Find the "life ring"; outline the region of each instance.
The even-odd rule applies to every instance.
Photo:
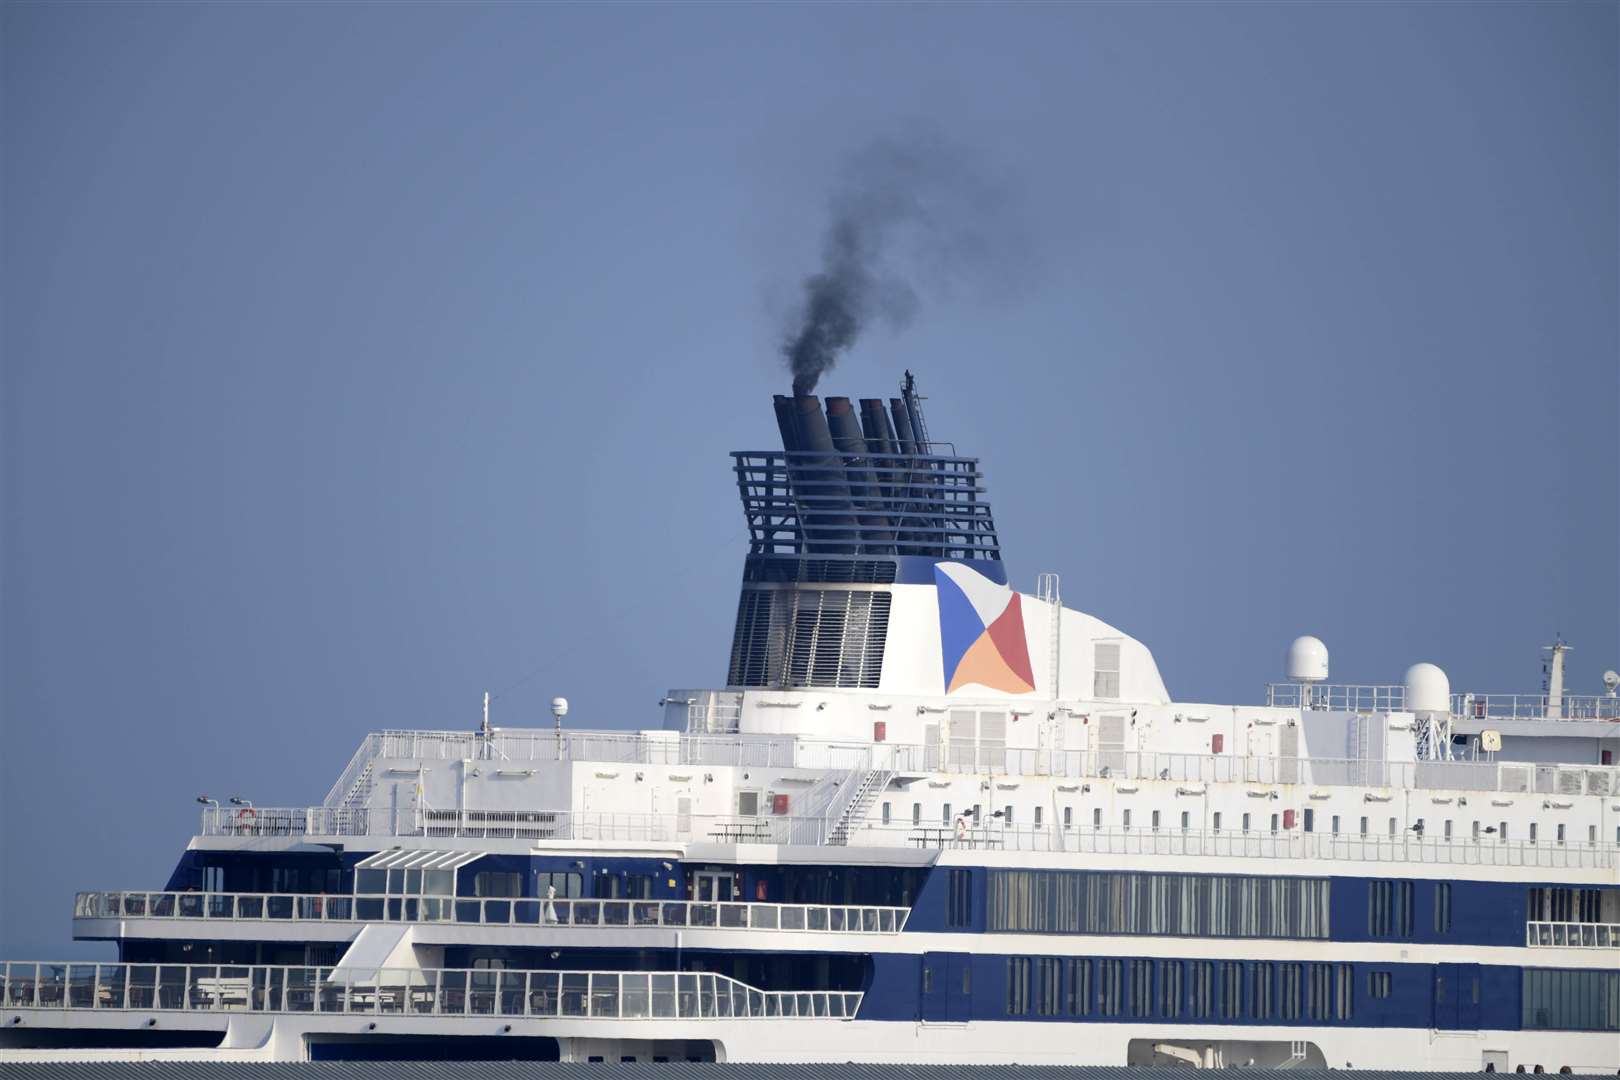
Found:
[[[958,817],[955,822],[955,828],[956,840],[960,843],[965,839],[967,830],[964,818]]]
[[[258,814],[253,807],[245,807],[237,810],[235,817],[235,827],[240,832],[249,831],[256,823]]]

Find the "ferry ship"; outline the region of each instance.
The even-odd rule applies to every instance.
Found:
[[[1613,1072],[1620,1064],[1620,708],[1611,674],[1604,694],[1565,693],[1565,644],[1554,644],[1542,694],[1454,693],[1440,668],[1419,662],[1389,685],[1331,684],[1325,645],[1307,636],[1287,647],[1284,677],[1246,705],[1174,701],[1146,644],[1062,602],[1056,573],[1014,590],[978,461],[931,437],[910,375],[895,399],[777,397],[781,449],[731,455],[749,538],[724,686],[670,690],[649,730],[574,730],[561,698],[536,729],[491,726],[472,731],[382,731],[366,736],[320,806],[275,808],[202,797],[201,824],[162,887],[79,893],[73,936],[116,946],[108,962],[0,962],[0,1058],[357,1059],[1093,1064],[1213,1067]]]

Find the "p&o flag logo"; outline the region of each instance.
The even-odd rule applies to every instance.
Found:
[[[1035,690],[1021,608],[1021,595],[1008,587],[994,583],[974,569],[958,563],[936,562],[934,568],[936,581],[946,694],[972,683],[993,690],[1016,694]]]

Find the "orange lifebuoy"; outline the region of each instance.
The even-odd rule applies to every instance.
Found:
[[[256,810],[251,807],[244,807],[237,811],[235,817],[235,824],[238,831],[246,831],[256,824],[257,816]]]

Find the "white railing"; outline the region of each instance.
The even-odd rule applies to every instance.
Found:
[[[355,782],[368,765],[376,759],[381,736],[377,734],[368,734],[362,741],[343,772],[323,800],[323,806],[335,807],[343,804]]]
[[[1287,682],[1267,684],[1266,706],[1280,708],[1302,708],[1333,711],[1372,712],[1400,711],[1404,709],[1405,685],[1372,685]]]
[[[649,900],[415,897],[360,895],[107,891],[77,893],[74,906],[75,919],[126,919],[339,922],[432,922],[489,925],[584,927],[653,927],[893,934],[903,930],[910,908],[863,905],[825,905]]]
[[[1534,947],[1609,948],[1620,949],[1620,924],[1531,921],[1526,923],[1526,946]]]
[[[1452,697],[1452,711],[1455,716],[1479,720],[1535,720],[1552,719],[1594,721],[1620,721],[1620,698],[1591,695],[1563,695],[1556,710],[1547,695],[1477,694],[1459,694]]]
[[[1603,844],[1426,838],[1408,830],[1394,836],[1256,829],[1096,828],[1055,824],[971,827],[959,833],[953,825],[881,825],[867,821],[850,827],[848,846],[1006,849],[1039,852],[1247,857],[1561,868],[1610,868],[1617,865],[1617,845]],[[578,841],[706,842],[824,845],[825,820],[785,817],[721,818],[692,815],[617,814],[604,812],[502,811],[523,821],[502,825],[501,835],[525,838]],[[388,810],[376,810],[369,835],[415,835]],[[301,826],[321,809],[307,810],[263,811],[256,834],[284,819]],[[345,825],[361,820],[362,811],[345,811],[340,814]],[[526,831],[544,822],[544,833]],[[484,836],[478,824],[468,835]]]
[[[1589,695],[1563,695],[1555,710],[1548,695],[1458,693],[1450,696],[1450,712],[1454,717],[1470,719],[1529,720],[1551,719],[1620,721],[1620,697]],[[1361,712],[1395,712],[1407,710],[1405,685],[1309,684],[1290,682],[1267,684],[1266,703],[1268,707]]]
[[[417,836],[431,838],[610,841],[760,843],[817,846],[825,844],[827,824],[823,817],[649,814],[536,810],[441,810],[414,808],[257,807],[251,816],[226,808],[208,808],[203,811],[201,829],[204,836]]]
[[[0,965],[0,1001],[7,1009],[54,1009],[168,1011],[500,1016],[573,1019],[854,1018],[864,995],[858,991],[763,991],[722,975],[690,972],[506,971],[451,969],[348,969],[243,965],[163,965],[13,962]]]

